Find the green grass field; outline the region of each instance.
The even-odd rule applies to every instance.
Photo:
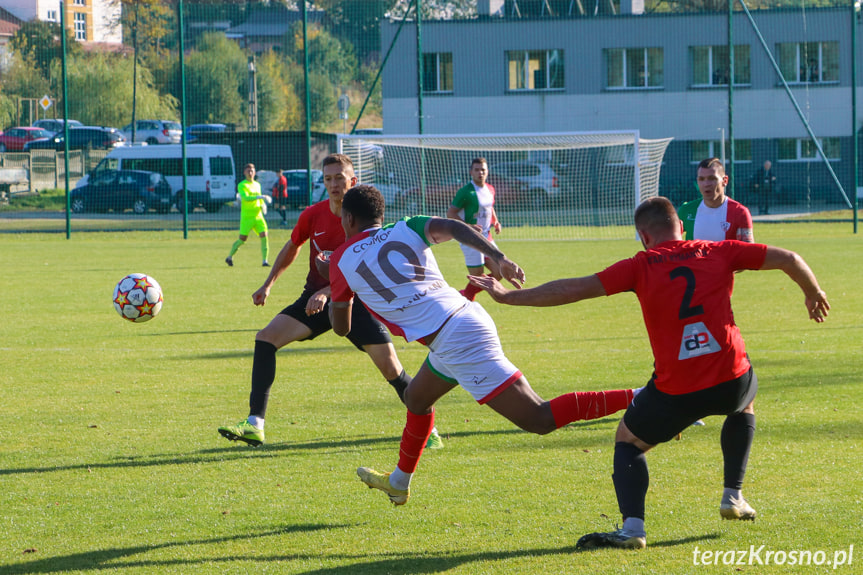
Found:
[[[255,332],[300,292],[308,251],[281,279],[267,308],[253,307],[250,295],[265,278],[256,239],[240,250],[231,269],[222,263],[234,238],[234,231],[194,233],[185,242],[173,233],[79,234],[3,234],[0,238],[0,351],[0,573],[562,574],[567,573],[825,573],[836,552],[855,551],[835,572],[860,573],[863,565],[863,387],[863,237],[851,235],[850,224],[800,224],[758,226],[756,239],[798,251],[811,264],[834,307],[825,325],[808,321],[799,289],[780,272],[747,272],[738,276],[733,305],[760,383],[757,432],[744,492],[760,515],[754,523],[722,522],[717,511],[721,492],[720,418],[650,452],[651,483],[647,501],[647,550],[575,552],[575,541],[586,532],[610,530],[619,518],[611,479],[614,432],[619,416],[575,424],[543,437],[523,433],[458,388],[438,402],[437,423],[447,447],[424,454],[406,507],[395,508],[356,479],[356,466],[390,470],[396,463],[404,409],[368,359],[333,334],[282,349],[268,414],[267,444],[258,450],[226,442],[215,429],[246,416]],[[652,359],[635,296],[625,295],[552,309],[507,308],[479,297],[496,321],[506,352],[546,400],[567,391],[641,386],[650,375]],[[499,243],[527,271],[529,284],[594,272],[640,248],[636,241],[507,242]],[[141,326],[121,320],[109,301],[115,282],[129,272],[151,273],[164,287],[165,305],[158,318]],[[824,552],[822,566],[724,565],[729,553],[749,550],[751,545],[787,555],[794,551]],[[451,243],[434,248],[445,273],[458,288],[464,281],[461,252]],[[400,358],[411,373],[425,359],[424,347],[396,340]],[[695,554],[706,550],[724,553],[716,566],[693,565]],[[272,251],[288,239],[288,231],[272,230]]]

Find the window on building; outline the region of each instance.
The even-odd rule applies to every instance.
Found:
[[[452,53],[427,53],[423,55],[423,90],[428,93],[453,92],[453,70]]]
[[[87,14],[75,12],[74,15],[74,20],[75,40],[87,40]]]
[[[629,48],[625,49],[606,49],[607,71],[607,87],[611,89],[636,88],[647,88],[662,87],[664,82],[663,48]]]
[[[73,4],[77,6],[86,6],[86,0],[74,0]]]
[[[57,10],[48,10],[46,16],[46,21],[53,22],[58,22],[58,14]]]
[[[838,42],[810,42],[806,43],[782,43],[778,45],[779,65],[785,80],[790,83],[826,83],[839,81],[839,51]]]
[[[721,140],[695,140],[690,142],[691,164],[697,164],[707,158],[716,157],[721,158],[723,157]],[[752,151],[751,140],[742,140],[736,139],[734,143],[735,145],[735,162],[752,162]],[[725,153],[726,165],[731,156],[730,143],[727,139],[725,142]]]
[[[564,89],[564,55],[563,50],[549,50],[545,51],[507,51],[508,75],[508,90],[514,91],[519,90],[539,90]]]
[[[805,139],[784,138],[778,140],[778,160],[783,161],[820,161],[821,157],[815,144],[809,138]],[[828,160],[839,160],[841,155],[840,152],[840,142],[839,138],[824,138],[819,140],[825,155]]]
[[[728,46],[691,46],[692,70],[693,74],[692,85],[697,86],[715,86],[728,85],[730,65]],[[747,85],[751,83],[750,62],[750,47],[746,45],[734,45],[734,85]]]

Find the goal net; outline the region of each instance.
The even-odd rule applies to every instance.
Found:
[[[375,185],[384,195],[386,202],[386,221],[393,221],[408,215],[424,214],[444,217],[456,191],[470,181],[469,171],[472,159],[484,156],[489,166],[488,182],[495,188],[495,209],[503,226],[506,239],[597,239],[634,237],[632,218],[635,207],[644,199],[658,195],[660,169],[665,151],[671,139],[642,140],[636,131],[538,134],[385,136],[369,135],[339,137],[338,150],[352,158],[359,183]]]

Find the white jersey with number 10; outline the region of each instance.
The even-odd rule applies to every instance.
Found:
[[[333,254],[330,264],[331,300],[346,302],[356,293],[369,310],[383,322],[393,334],[401,335],[408,341],[413,341],[436,332],[452,314],[465,305],[465,298],[444,280],[430,247],[425,231],[429,217],[419,216],[397,222],[382,228],[367,230],[351,238]]]

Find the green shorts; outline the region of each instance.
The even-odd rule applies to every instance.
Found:
[[[259,235],[268,231],[268,227],[263,214],[259,214],[254,217],[241,217],[239,234],[247,237],[252,229]]]

